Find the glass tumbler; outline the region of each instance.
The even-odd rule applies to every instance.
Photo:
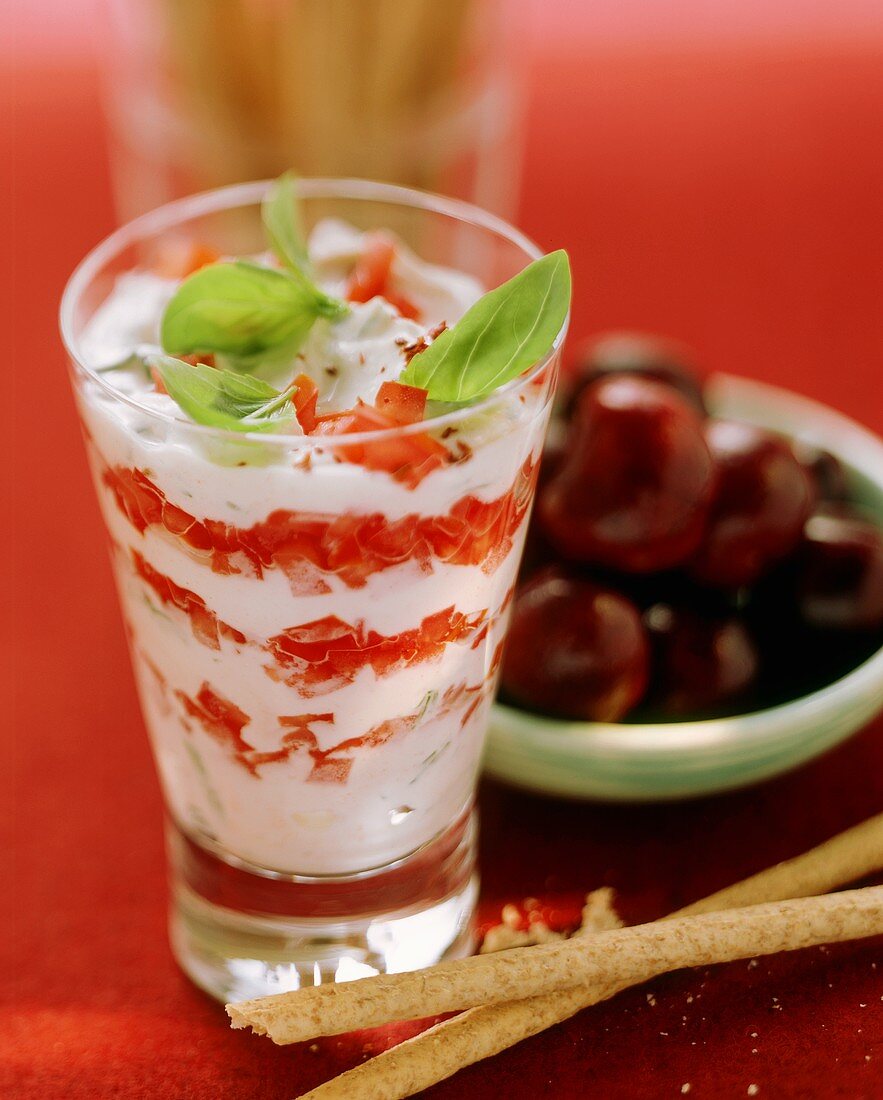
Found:
[[[506,216],[517,202],[522,143],[518,26],[504,0],[252,0],[108,0],[111,40],[103,58],[112,173],[118,212],[125,219],[194,191],[277,174],[292,166],[303,176],[359,176],[458,195]]]
[[[121,274],[155,264],[172,249],[206,245],[225,254],[255,253],[263,247],[260,206],[266,183],[230,187],[172,203],[128,224],[100,244],[78,267],[63,296],[61,324],[92,472],[107,531],[141,704],[165,798],[171,891],[170,926],[173,951],[188,976],[209,993],[228,1001],[309,984],[422,967],[471,949],[471,920],[476,896],[474,791],[555,380],[564,330],[533,369],[481,402],[414,425],[342,438],[230,433],[159,413],[118,390],[84,358],[82,331]],[[390,228],[425,259],[466,271],[492,288],[541,254],[519,231],[470,205],[390,185],[316,178],[298,182],[305,224],[334,215],[362,229]],[[449,460],[423,477],[403,467],[390,474],[389,453],[409,455],[408,437],[427,432],[446,445]]]

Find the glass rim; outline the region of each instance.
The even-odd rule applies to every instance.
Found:
[[[177,227],[187,219],[260,203],[273,180],[268,179],[224,186],[170,201],[122,225],[96,244],[75,267],[62,292],[59,313],[60,336],[70,361],[110,397],[155,420],[222,440],[314,448],[331,448],[336,441],[331,437],[265,432],[242,432],[198,423],[184,417],[156,410],[118,389],[85,360],[74,332],[75,308],[101,267],[125,248],[152,235]],[[502,218],[466,201],[399,185],[355,178],[309,177],[295,180],[299,197],[350,199],[379,202],[440,214],[494,233],[522,250],[530,263],[546,254],[534,241]],[[570,319],[569,309],[547,353],[527,371],[476,402],[413,424],[347,434],[339,440],[351,445],[410,435],[453,424],[493,407],[500,401],[531,384],[554,359],[563,345]]]

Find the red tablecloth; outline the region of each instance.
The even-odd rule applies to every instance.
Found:
[[[112,224],[95,76],[81,65],[29,68],[20,58],[0,74],[5,103],[15,82],[14,111],[0,113],[0,133],[14,141],[14,189],[3,205],[16,262],[0,271],[0,298],[11,307],[14,354],[4,362],[5,428],[14,474],[4,513],[4,582],[10,585],[14,616],[2,635],[4,676],[15,679],[14,721],[4,731],[2,819],[14,846],[2,979],[15,1007],[0,1029],[0,1093],[10,1097],[288,1098],[365,1056],[361,1037],[284,1049],[227,1028],[221,1011],[179,975],[167,949],[159,796],[134,694],[102,538],[56,335],[56,299],[73,264]],[[542,243],[572,250],[576,279],[575,338],[602,327],[639,326],[691,340],[711,365],[793,386],[883,430],[881,301],[883,297],[883,169],[878,144],[883,90],[880,39],[826,47],[781,39],[725,48],[694,44],[677,49],[609,42],[595,53],[560,36],[535,63],[522,223]],[[438,1098],[513,1096],[699,1097],[758,1096],[871,1098],[883,1094],[883,949],[877,941],[675,976],[629,993],[432,1090]],[[850,744],[795,774],[751,791],[679,806],[628,808],[559,803],[487,784],[482,793],[483,913],[528,895],[574,898],[602,882],[618,887],[630,917],[650,917],[798,851],[883,808],[883,725],[880,721]]]

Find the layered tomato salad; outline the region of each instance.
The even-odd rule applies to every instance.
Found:
[[[244,260],[217,256],[191,243],[161,264],[122,273],[81,334],[79,353],[87,372],[78,389],[91,462],[107,527],[143,707],[172,815],[186,833],[259,868],[314,875],[347,873],[386,865],[434,839],[468,807],[478,765],[554,382],[554,340],[567,312],[547,257],[490,294],[469,274],[424,262],[389,232],[363,232],[334,219],[318,223],[302,246],[287,187],[277,186],[264,211],[271,250]],[[525,280],[540,275],[547,299]]]

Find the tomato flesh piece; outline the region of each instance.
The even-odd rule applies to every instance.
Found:
[[[292,399],[297,419],[303,431],[307,434],[311,433],[316,426],[317,418],[318,387],[314,380],[301,372],[294,380],[294,391]]]
[[[372,235],[368,240],[367,245],[357,261],[350,275],[346,293],[348,300],[355,302],[366,302],[374,297],[384,295],[395,253],[394,245],[382,235]]]
[[[346,292],[347,299],[352,302],[363,303],[379,296],[384,298],[404,317],[414,320],[420,320],[420,311],[409,299],[391,289],[389,285],[392,265],[395,255],[395,246],[389,239],[380,234],[373,234],[368,237],[365,249],[357,261],[350,275]]]
[[[385,381],[380,386],[375,402],[375,407],[402,425],[420,422],[424,419],[427,396],[427,390],[394,381]]]
[[[339,444],[334,450],[345,461],[362,465],[367,469],[388,472],[412,487],[419,483],[427,474],[443,465],[448,456],[447,448],[427,433],[399,434],[352,444]],[[360,402],[353,410],[319,417],[312,435],[336,436],[386,430],[403,426],[387,414],[373,407]]]
[[[387,288],[384,297],[398,312],[404,318],[416,321],[421,321],[421,313],[417,306],[406,297]]]

